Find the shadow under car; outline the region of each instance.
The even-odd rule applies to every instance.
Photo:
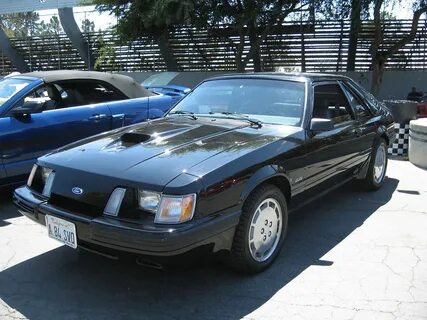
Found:
[[[215,264],[200,261],[166,271],[143,268],[133,263],[109,260],[99,256],[88,254],[80,254],[66,247],[61,247],[30,259],[0,272],[0,298],[10,307],[31,319],[68,318],[102,319],[106,318],[141,319],[239,319],[259,308],[276,293],[307,268],[312,265],[330,266],[333,262],[320,259],[349,235],[380,207],[389,201],[398,184],[398,180],[388,178],[380,191],[369,193],[360,191],[353,182],[341,188],[297,211],[290,220],[289,230],[285,244],[275,263],[263,273],[249,276],[232,272]]]

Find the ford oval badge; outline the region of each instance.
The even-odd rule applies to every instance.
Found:
[[[73,193],[77,195],[79,195],[83,194],[83,189],[82,189],[78,187],[73,187],[72,190]]]

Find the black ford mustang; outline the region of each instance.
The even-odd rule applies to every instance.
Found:
[[[273,262],[285,240],[289,211],[354,178],[361,180],[368,189],[376,190],[383,184],[387,165],[387,146],[394,138],[393,121],[389,111],[352,80],[342,76],[299,74],[275,74],[226,75],[204,81],[181,101],[163,118],[105,133],[67,146],[39,159],[32,172],[27,185],[15,191],[14,202],[21,213],[46,226],[50,236],[74,248],[78,246],[101,253],[122,251],[151,256],[173,256],[207,244],[215,252],[227,252],[228,261],[234,268],[251,272],[261,271]]]

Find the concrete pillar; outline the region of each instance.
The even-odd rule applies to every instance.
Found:
[[[20,72],[28,72],[29,68],[27,63],[23,57],[13,46],[10,40],[2,28],[0,26],[0,47],[1,51],[5,54],[12,63],[15,68]]]
[[[61,24],[65,32],[71,41],[74,47],[76,48],[84,62],[85,62],[88,69],[92,70],[94,66],[94,60],[92,55],[88,44],[82,34],[74,18],[73,9],[71,8],[59,8],[58,11]]]

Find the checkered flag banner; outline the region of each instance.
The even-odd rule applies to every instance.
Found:
[[[395,141],[392,144],[390,148],[388,148],[388,153],[391,155],[407,155],[408,153],[409,141],[409,124],[401,123],[395,123],[395,127],[396,137]]]

